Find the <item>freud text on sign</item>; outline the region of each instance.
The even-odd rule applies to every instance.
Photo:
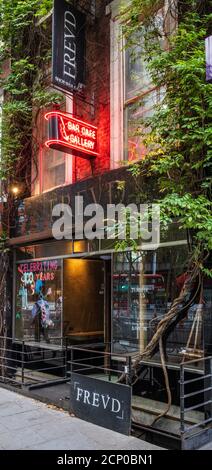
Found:
[[[130,386],[108,382],[81,375],[76,373],[72,373],[71,382],[70,406],[71,410],[77,417],[98,425],[118,432],[126,435],[130,435],[131,423],[131,388]]]
[[[53,27],[53,49],[52,53],[53,69],[52,81],[55,86],[63,90],[72,92],[80,87],[84,82],[84,78],[85,36],[85,15],[78,11],[69,3],[64,0],[54,0]]]

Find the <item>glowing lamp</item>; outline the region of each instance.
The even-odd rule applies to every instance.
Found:
[[[11,193],[12,192],[14,196],[17,196],[19,192],[19,188],[17,186],[13,186],[11,189]]]

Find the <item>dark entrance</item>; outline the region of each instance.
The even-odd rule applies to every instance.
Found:
[[[108,311],[109,306],[108,297],[108,272],[107,263],[101,259],[85,259],[73,258],[64,260],[64,281],[63,288],[64,298],[63,319],[64,323],[63,335],[68,337],[72,344],[92,343],[108,341],[109,328],[107,319],[109,318]]]

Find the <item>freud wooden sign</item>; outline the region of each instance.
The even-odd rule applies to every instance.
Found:
[[[131,387],[127,386],[128,385],[117,384],[92,378],[78,374],[72,373],[71,382],[70,407],[72,412],[79,418],[100,426],[113,430],[126,435],[130,435],[131,423]]]
[[[79,85],[84,83],[84,73],[85,69],[84,65],[85,49],[85,15],[80,12],[64,0],[54,0],[53,25],[53,48],[52,52],[53,70],[52,80],[53,84],[60,88],[71,92],[79,87]]]

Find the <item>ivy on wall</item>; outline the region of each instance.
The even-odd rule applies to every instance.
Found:
[[[205,274],[212,277],[212,272],[208,261],[212,246],[212,209],[211,200],[212,132],[211,125],[212,85],[206,82],[205,39],[209,33],[211,19],[208,2],[203,0],[157,0],[132,0],[129,8],[124,5],[120,14],[120,19],[126,40],[126,47],[139,45],[139,37],[142,37],[143,53],[153,86],[164,90],[161,101],[155,108],[154,115],[134,123],[136,135],[141,135],[147,150],[146,161],[131,164],[130,170],[136,181],[144,172],[157,178],[160,192],[159,202],[161,211],[161,222],[165,228],[177,218],[181,227],[187,231],[189,243],[189,256],[184,284],[178,297],[174,299],[170,308],[157,324],[155,333],[133,366],[132,382],[136,383],[141,373],[143,359],[152,357],[159,349],[167,393],[167,406],[164,412],[156,417],[154,422],[167,413],[171,405],[172,399],[166,362],[166,341],[181,319],[186,317],[189,308],[194,301],[202,310],[203,298],[203,278]],[[158,19],[158,11],[163,7],[163,26]],[[166,27],[170,20],[175,27],[170,30]],[[124,382],[126,378],[124,374],[119,381]],[[126,246],[129,246],[130,240],[126,240]],[[142,106],[142,99],[138,105]]]
[[[51,57],[51,16],[47,15],[51,11],[53,0],[0,0],[0,87],[4,93],[4,100],[2,110],[1,148],[0,171],[1,193],[4,203],[2,218],[3,233],[0,238],[0,295],[1,299],[0,312],[0,336],[7,336],[7,325],[5,319],[10,309],[7,294],[8,281],[10,277],[10,254],[7,248],[7,241],[14,223],[15,215],[15,200],[11,192],[12,185],[17,185],[21,190],[22,197],[30,194],[32,179],[31,173],[32,160],[36,168],[36,152],[40,144],[38,135],[36,131],[38,114],[40,109],[53,105],[60,104],[62,98],[60,94],[49,91],[49,69]],[[44,14],[48,16],[46,21],[41,21]]]
[[[36,140],[36,121],[38,113],[36,111],[43,107],[47,107],[51,104],[61,103],[61,95],[48,91],[49,81],[48,69],[50,64],[51,54],[51,19],[43,22],[38,19],[50,11],[52,6],[52,1],[46,0],[27,0],[23,1],[13,0],[0,0],[0,9],[1,24],[0,33],[0,63],[2,72],[6,69],[5,73],[1,75],[0,85],[4,91],[5,97],[3,106],[2,135],[1,143],[2,151],[2,157],[0,167],[0,179],[6,182],[5,187],[7,191],[12,181],[23,182],[26,192],[30,193],[31,179],[31,157],[35,155],[38,142]]]
[[[212,248],[212,213],[211,209],[212,155],[212,134],[211,123],[212,85],[206,82],[205,46],[205,39],[209,33],[209,27],[211,20],[211,15],[207,10],[207,2],[198,0],[188,0],[184,2],[173,0],[168,1],[158,0],[132,0],[130,9],[122,8],[121,19],[126,40],[126,47],[137,45],[141,35],[144,39],[144,57],[153,85],[164,90],[163,97],[159,105],[155,106],[154,115],[137,123],[136,133],[141,135],[148,150],[145,162],[131,165],[131,171],[138,177],[144,169],[158,178],[160,193],[161,220],[166,226],[177,217],[182,228],[188,230],[192,239],[192,254],[203,259]],[[163,29],[157,19],[159,8],[164,8]],[[170,32],[166,26],[172,21],[176,28]],[[149,131],[143,133],[143,127]]]

